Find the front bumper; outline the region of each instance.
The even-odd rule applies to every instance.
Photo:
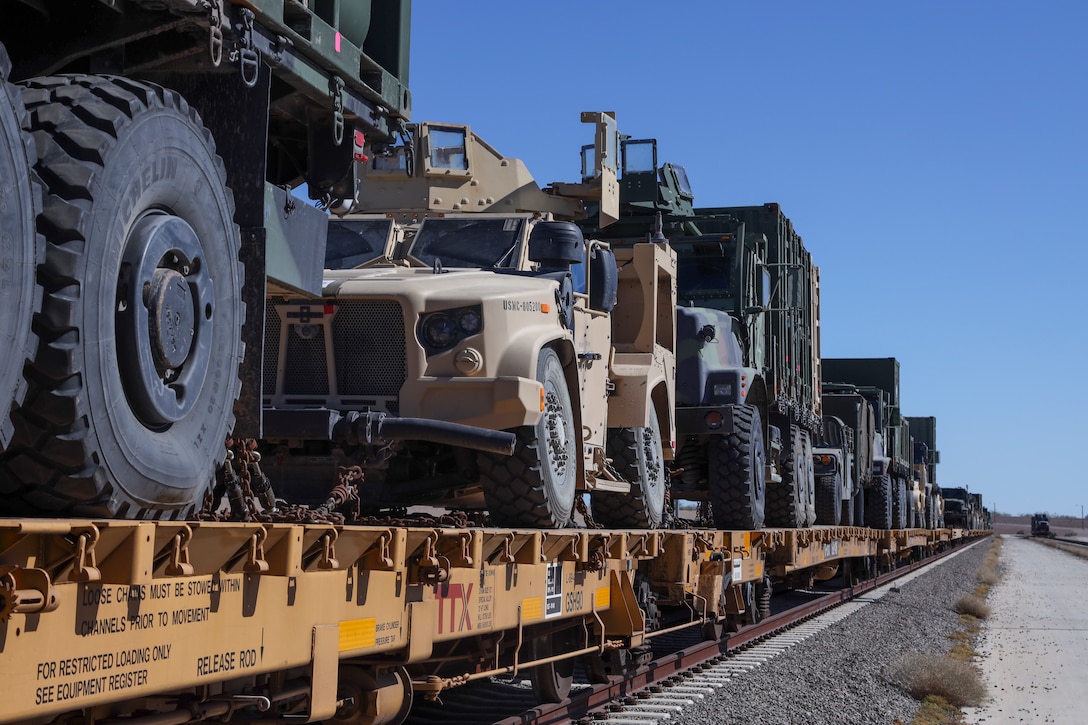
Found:
[[[498,430],[537,424],[541,416],[542,385],[536,380],[514,376],[493,378],[452,377],[448,378],[424,378],[406,383],[400,395],[401,405],[400,414],[406,416],[446,421]]]

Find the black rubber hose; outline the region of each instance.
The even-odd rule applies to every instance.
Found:
[[[413,418],[389,417],[380,414],[349,411],[333,423],[330,439],[354,444],[378,442],[372,439],[391,440],[409,440],[426,441],[473,449],[501,455],[512,455],[517,439],[516,434],[437,420]]]
[[[513,433],[492,430],[442,421],[412,418],[388,417],[382,420],[378,427],[378,436],[388,440],[404,439],[409,440],[423,440],[479,450],[508,456],[513,454],[517,438]]]

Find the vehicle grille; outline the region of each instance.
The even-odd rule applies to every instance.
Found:
[[[313,335],[304,339],[288,325],[281,332],[276,303],[270,302],[267,310],[263,385],[265,396],[275,395],[278,376],[278,352],[282,344],[286,344],[282,394],[286,396],[355,397],[397,397],[407,375],[405,336],[402,312],[398,302],[386,300],[371,300],[334,302],[337,309],[332,325],[334,358],[332,362],[335,390],[329,390],[329,364],[326,355],[325,333],[328,328],[317,323],[308,329]]]

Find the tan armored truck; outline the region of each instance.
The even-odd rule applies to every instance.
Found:
[[[585,217],[584,199],[603,199],[605,209],[615,209],[617,131],[612,114],[582,114],[597,127],[591,168],[583,168],[582,182],[539,188],[520,160],[505,157],[462,125],[424,123],[413,126],[404,145],[371,151],[363,182],[365,205],[331,220],[322,298],[314,300],[280,292],[268,297],[264,383],[266,470],[277,492],[295,501],[323,500],[341,467],[359,466],[366,479],[361,492],[363,508],[386,509],[422,505],[487,510],[496,526],[567,527],[584,492],[590,493],[592,519],[611,527],[653,527],[661,524],[666,496],[665,461],[673,456],[675,255],[666,243],[647,242],[616,252],[603,243],[585,239],[573,220]],[[475,437],[433,436],[435,421],[515,433],[517,440],[512,457]],[[425,436],[386,442],[377,427],[397,426],[404,419],[431,421]]]

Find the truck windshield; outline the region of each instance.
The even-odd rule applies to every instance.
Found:
[[[733,297],[731,276],[732,268],[732,257],[719,251],[716,244],[712,253],[701,251],[700,245],[688,252],[681,253],[678,260],[677,282],[679,299],[721,309],[727,309]]]
[[[393,223],[393,219],[330,220],[324,265],[326,269],[352,269],[386,254],[386,247],[390,239]]]
[[[436,258],[446,267],[492,268],[497,267],[516,267],[518,262],[518,245],[524,220],[520,218],[491,218],[485,219],[440,218],[423,220],[409,250],[410,256],[427,265],[433,265]]]
[[[831,417],[824,417],[821,428],[821,434],[817,442],[817,446],[823,448],[841,448],[843,443],[842,428],[842,423],[837,418]]]

